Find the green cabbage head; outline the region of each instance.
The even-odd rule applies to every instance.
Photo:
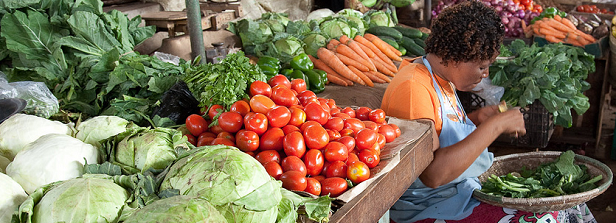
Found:
[[[126,131],[128,126],[130,122],[120,117],[114,116],[96,116],[85,121],[76,126],[77,131],[78,131],[75,137],[76,138],[86,143],[94,145],[98,147],[101,146],[99,142],[100,141],[119,134]]]
[[[211,222],[226,223],[227,221],[221,213],[212,205],[207,200],[191,196],[181,195],[158,200],[150,204],[130,215],[123,223],[134,223],[145,222],[158,223],[181,222],[191,223],[194,222]]]
[[[177,189],[181,195],[196,196],[206,199],[213,205],[231,222],[274,222],[278,213],[277,206],[281,199],[281,183],[271,178],[261,164],[251,156],[234,147],[222,146],[213,146],[203,147],[193,150],[191,154],[178,160],[171,166],[160,187],[160,191],[168,189]]]
[[[303,40],[306,45],[304,47],[304,52],[308,54],[316,57],[316,53],[318,49],[327,45],[327,38],[320,34],[316,33],[312,33],[312,34],[307,35]]]
[[[14,212],[19,206],[28,196],[25,192],[20,185],[7,175],[0,173],[0,222],[10,222],[12,216]]]
[[[129,198],[129,192],[125,189],[117,184],[113,180],[107,179],[99,178],[94,175],[83,178],[78,178],[50,184],[40,187],[25,200],[19,207],[18,215],[15,215],[13,221],[22,222],[42,223],[53,222],[78,222],[82,223],[95,222],[114,222],[118,219],[126,205]]]

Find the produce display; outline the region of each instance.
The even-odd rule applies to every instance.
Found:
[[[591,13],[600,14],[608,14],[613,15],[614,13],[614,11],[613,11],[608,8],[601,8],[594,4],[583,4],[576,7],[576,11],[579,12]]]
[[[524,107],[538,101],[554,116],[555,124],[570,128],[572,124],[572,108],[580,115],[587,111],[590,106],[588,97],[582,93],[590,88],[590,84],[586,82],[587,76],[595,71],[594,56],[585,52],[582,48],[578,47],[565,45],[561,43],[548,44],[540,47],[535,43],[529,46],[521,40],[517,39],[509,45],[501,47],[500,57],[513,57],[513,59],[497,59],[490,67],[490,78],[493,84],[504,87],[505,91],[502,99],[510,105]]]
[[[553,8],[548,8],[542,13],[531,21],[531,25],[523,27],[525,36],[529,38],[534,35],[544,38],[548,41],[554,43],[558,43],[560,42],[577,46],[583,46],[594,43],[599,39],[605,36],[609,33],[609,26],[595,15],[588,17],[584,15],[575,15],[566,13]]]
[[[380,161],[380,152],[387,142],[391,142],[402,133],[395,124],[387,124],[385,113],[381,109],[338,107],[333,99],[318,98],[312,91],[306,89],[306,84],[300,79],[291,83],[284,75],[276,75],[267,82],[254,81],[249,88],[251,96],[249,100],[240,100],[234,103],[229,110],[224,110],[217,106],[211,106],[203,116],[196,114],[189,116],[186,122],[187,135],[196,146],[219,145],[235,146],[255,158],[270,176],[282,182],[282,187],[290,190],[303,191],[317,195],[329,195],[335,198],[347,190],[349,181],[356,185],[370,178],[370,169],[376,167]]]
[[[587,171],[588,167],[582,164],[574,164],[575,153],[570,150],[564,152],[553,162],[543,163],[535,169],[529,169],[523,168],[518,172],[514,172],[501,176],[491,175],[486,182],[483,182],[481,191],[488,194],[506,197],[521,198],[529,198],[550,197],[580,193],[591,190],[597,187],[596,183],[602,179],[602,175],[592,176]]]
[[[534,3],[533,0],[482,0],[483,3],[494,8],[500,16],[503,24],[505,25],[505,37],[521,37],[525,34],[522,29],[522,21],[529,25],[531,20],[544,10],[542,6]],[[433,6],[432,15],[435,19],[438,15],[444,8],[467,0],[444,0]]]

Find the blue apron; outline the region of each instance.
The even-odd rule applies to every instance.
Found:
[[[390,208],[390,218],[397,223],[408,222],[412,222],[428,218],[450,220],[460,220],[470,215],[474,207],[478,206],[480,202],[472,197],[473,189],[482,188],[477,177],[486,171],[492,164],[494,155],[486,148],[467,170],[455,179],[449,183],[434,189],[424,185],[418,177],[394,205]],[[429,63],[423,56],[423,63],[429,71],[440,102],[441,112],[441,117],[443,121],[441,133],[439,137],[440,147],[446,147],[461,141],[477,128],[466,115],[463,115],[464,122],[457,122],[447,118],[448,114],[456,115],[456,111],[445,97],[441,91]],[[457,112],[464,114],[463,108],[455,106],[458,110]],[[456,95],[458,105],[461,105]]]

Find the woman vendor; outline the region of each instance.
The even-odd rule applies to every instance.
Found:
[[[467,1],[447,8],[433,20],[430,35],[426,41],[425,56],[403,61],[397,74],[388,85],[380,107],[390,116],[407,119],[426,119],[432,122],[435,148],[432,161],[416,180],[390,209],[390,217],[393,222],[443,222],[453,220],[459,222],[596,222],[584,204],[566,211],[542,213],[531,213],[489,205],[472,198],[473,190],[481,187],[477,177],[487,170],[492,164],[494,155],[486,149],[500,134],[509,134],[515,137],[526,134],[523,115],[517,107],[500,113],[497,106],[490,106],[479,109],[472,113],[466,114],[456,94],[456,90],[471,91],[484,78],[488,77],[490,64],[497,58],[504,35],[504,28],[500,18],[494,10],[478,1]],[[570,218],[575,215],[577,219]]]

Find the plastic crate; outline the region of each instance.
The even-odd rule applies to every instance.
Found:
[[[549,140],[553,133],[554,129],[554,119],[552,114],[548,112],[546,108],[538,101],[535,101],[534,103],[525,107],[520,109],[524,117],[526,129],[526,135],[515,138],[507,135],[503,135],[497,138],[495,142],[520,147],[524,147],[543,148],[547,147]],[[467,113],[469,113],[485,105],[485,100],[474,93],[466,92],[457,92],[461,103]]]

